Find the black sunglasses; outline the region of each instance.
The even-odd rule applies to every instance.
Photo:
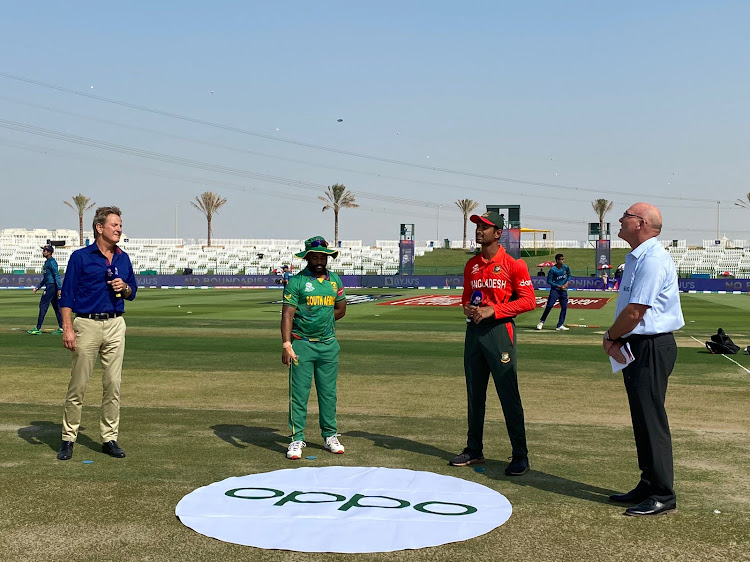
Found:
[[[310,243],[310,247],[312,248],[319,247],[323,247],[327,248],[328,247],[328,243],[324,240],[315,240]]]
[[[646,219],[640,216],[634,214],[628,213],[626,210],[623,214],[622,218],[637,218],[644,221],[645,222],[647,222]]]

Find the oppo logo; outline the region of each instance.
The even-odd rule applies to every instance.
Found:
[[[205,536],[232,543],[262,548],[307,552],[368,553],[414,549],[470,539],[496,529],[511,517],[513,507],[501,493],[475,481],[431,472],[379,467],[301,466],[267,472],[232,477],[197,488],[183,497],[176,506],[175,513],[184,525]],[[462,476],[492,482],[472,471],[459,471]],[[331,529],[336,529],[335,540],[331,540]]]
[[[281,498],[272,505],[279,507],[292,503],[301,504],[310,504],[333,503],[341,504],[336,510],[341,511],[348,511],[353,508],[402,509],[411,507],[418,512],[434,515],[447,516],[456,516],[469,515],[477,512],[477,508],[471,505],[450,502],[434,501],[424,501],[413,505],[407,500],[378,495],[367,495],[356,493],[349,498],[341,494],[323,491],[293,491],[287,494],[283,491],[271,488],[250,487],[246,488],[237,488],[226,491],[225,495],[234,498],[248,500],[270,500]]]

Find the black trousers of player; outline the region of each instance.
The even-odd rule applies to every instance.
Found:
[[[489,318],[479,324],[467,323],[465,341],[464,360],[468,405],[468,423],[467,446],[472,452],[479,453],[483,452],[483,433],[486,403],[486,395],[491,372],[498,396],[501,403],[514,457],[528,457],[523,410],[518,387],[515,344],[515,332],[513,320],[504,323]]]
[[[639,467],[642,473],[637,489],[648,493],[649,497],[662,502],[675,500],[673,463],[671,438],[665,403],[668,379],[675,365],[677,354],[677,348],[674,336],[670,333],[640,336],[636,335],[627,338],[636,360],[623,370],[623,376],[629,402],[637,452]]]

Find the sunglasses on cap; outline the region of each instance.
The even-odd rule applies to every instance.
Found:
[[[324,240],[315,240],[310,243],[310,247],[313,248],[319,247],[323,247],[327,248],[328,247],[328,243]]]

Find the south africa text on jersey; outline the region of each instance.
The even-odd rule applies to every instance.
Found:
[[[313,296],[306,296],[306,304],[309,306],[334,306],[335,302],[335,297],[331,296],[311,295]]]

